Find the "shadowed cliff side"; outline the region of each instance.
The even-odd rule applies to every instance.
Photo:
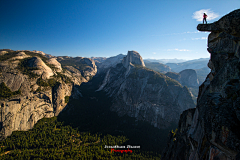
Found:
[[[146,68],[141,56],[138,52],[134,51],[129,51],[127,56],[123,58],[122,63],[118,64],[114,67],[109,68],[102,84],[97,91],[105,91],[109,97],[113,98],[113,102],[111,106],[111,110],[117,112],[120,117],[126,115],[134,117],[138,120],[145,121],[158,128],[165,129],[169,127],[173,123],[178,123],[180,113],[186,109],[195,107],[194,103],[191,97],[189,90],[178,82],[170,78],[165,75]]]
[[[228,14],[212,24],[199,24],[197,28],[200,31],[211,31],[208,37],[208,50],[211,55],[208,66],[211,70],[206,79],[199,88],[199,93],[197,102],[197,106],[194,110],[192,109],[183,112],[181,116],[176,134],[170,134],[168,144],[162,155],[162,160],[181,160],[185,159],[194,160],[213,160],[217,159],[222,160],[235,160],[240,159],[240,70],[239,72],[240,64],[240,51],[239,47],[240,43],[240,10],[238,9]]]

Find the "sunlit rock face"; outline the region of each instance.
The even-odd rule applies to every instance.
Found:
[[[125,68],[128,68],[129,65],[139,65],[145,67],[144,61],[143,60],[139,53],[135,51],[128,51],[128,53],[126,57],[124,58],[123,59],[122,63]]]
[[[55,67],[57,72],[61,72],[62,70],[61,64],[55,59],[57,58],[51,58],[47,60],[48,63],[54,65],[54,67]]]
[[[129,51],[127,56],[123,58],[122,63],[118,64],[114,67],[109,68],[107,72],[104,80],[102,84],[97,91],[103,90],[106,91],[108,96],[114,99],[111,110],[117,112],[119,116],[127,115],[131,117],[135,117],[137,121],[138,120],[146,121],[156,127],[164,129],[168,127],[173,123],[177,123],[181,112],[189,108],[194,108],[195,106],[190,94],[187,88],[182,86],[180,83],[168,77],[163,74],[153,71],[144,67],[144,63],[140,54],[135,51]]]
[[[4,83],[9,88],[11,92],[21,91],[22,92],[9,98],[0,97],[0,140],[3,139],[12,134],[13,131],[22,130],[28,130],[32,128],[38,120],[44,117],[51,117],[56,116],[67,106],[69,97],[77,99],[81,94],[77,87],[83,82],[89,81],[83,77],[95,76],[97,68],[94,62],[90,59],[80,57],[78,62],[79,66],[84,65],[83,70],[76,68],[73,66],[65,66],[64,71],[62,68],[62,64],[58,62],[56,58],[44,58],[45,54],[40,52],[32,56],[35,52],[28,53],[31,51],[23,51],[3,50],[0,55],[4,59],[5,54],[12,51],[12,57],[8,59],[0,61],[0,84]],[[42,79],[45,82],[44,86],[37,82]],[[18,68],[20,64],[24,67],[24,71]],[[31,77],[29,73],[35,73],[35,76]],[[21,64],[21,63],[22,59],[27,63]],[[52,82],[50,87],[49,82]],[[2,88],[0,88],[2,94]]]
[[[196,109],[194,111],[190,110],[183,112],[180,120],[176,137],[169,137],[169,142],[162,156],[164,160],[181,159],[214,160],[212,159],[231,160],[240,159],[240,69],[240,55],[239,57],[240,51],[239,47],[240,43],[240,10],[238,9],[226,15],[216,22],[211,24],[199,24],[197,28],[200,31],[209,31],[211,32],[208,37],[208,50],[211,55],[208,66],[211,70],[206,79],[199,88],[199,92]]]
[[[34,58],[31,58],[28,62],[29,67],[36,67],[38,70],[31,71],[34,73],[38,75],[42,76],[43,79],[48,79],[52,76],[54,75],[54,74],[51,68],[44,63],[41,58],[37,57],[32,57]]]

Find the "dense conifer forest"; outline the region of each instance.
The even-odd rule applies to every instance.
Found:
[[[99,85],[104,76],[98,75],[89,82],[83,84],[78,88],[83,96],[78,99],[73,99],[70,95],[66,108],[62,111],[58,117],[48,118],[44,118],[38,121],[34,128],[28,131],[15,131],[5,140],[0,142],[0,159],[160,159],[160,152],[164,149],[169,131],[177,127],[173,124],[169,129],[159,129],[152,126],[147,122],[139,121],[134,118],[126,116],[120,117],[114,112],[110,111],[110,108],[112,101],[103,91],[99,92],[95,92]],[[127,151],[127,145],[136,146],[141,146],[138,148],[130,149],[133,153],[127,153],[111,152],[111,148],[105,148],[105,146],[125,146]],[[116,150],[120,150],[119,148],[115,148]]]

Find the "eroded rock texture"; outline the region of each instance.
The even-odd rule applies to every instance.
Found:
[[[123,58],[122,63],[117,64],[115,67],[111,67],[108,71],[102,84],[98,90],[103,90],[107,92],[108,96],[113,97],[114,101],[110,109],[117,112],[119,116],[127,115],[131,117],[136,117],[137,120],[142,120],[148,122],[156,127],[164,129],[170,126],[171,123],[177,123],[181,112],[189,108],[194,108],[195,106],[190,93],[188,89],[184,87],[178,82],[168,77],[163,74],[153,71],[144,67],[144,63],[140,54],[135,51],[129,51],[127,56]]]
[[[58,62],[56,58],[52,58],[52,56],[44,57],[46,53],[35,51],[36,52],[24,51],[16,51],[9,50],[5,51],[1,51],[0,70],[0,84],[3,83],[13,92],[19,91],[22,93],[9,97],[3,97],[4,95],[0,94],[0,140],[5,138],[10,135],[14,131],[31,129],[37,121],[44,117],[50,117],[57,116],[67,105],[70,96],[73,98],[77,98],[82,95],[77,88],[82,82],[88,82],[84,77],[93,76],[97,73],[97,68],[93,60],[82,58],[78,58],[83,61],[76,62],[80,65],[78,66],[84,65],[84,70],[70,66],[65,66],[64,71],[62,68],[61,63]],[[35,77],[30,73],[36,73]],[[0,88],[1,94],[3,89]],[[20,64],[21,68],[18,68]],[[71,63],[67,64],[71,65]],[[44,56],[37,56],[42,55]]]
[[[197,29],[201,31],[211,31],[208,38],[208,50],[211,55],[208,65],[211,71],[199,88],[199,93],[197,102],[197,106],[193,114],[191,109],[182,113],[177,132],[175,137],[169,137],[169,142],[162,156],[164,160],[176,160],[180,159],[199,160],[231,160],[240,159],[240,73],[239,69],[240,67],[239,60],[240,30],[240,10],[236,10],[223,17],[218,21],[211,24],[199,24]]]

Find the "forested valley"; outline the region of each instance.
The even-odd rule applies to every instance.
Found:
[[[110,108],[112,101],[103,91],[95,92],[95,91],[99,86],[99,82],[103,79],[103,75],[98,75],[88,82],[81,85],[79,89],[83,96],[78,99],[69,98],[69,102],[66,108],[62,111],[58,117],[48,118],[44,118],[38,121],[34,128],[28,131],[15,131],[5,140],[0,142],[0,153],[1,159],[160,159],[161,155],[160,155],[166,144],[169,131],[176,128],[176,125],[172,125],[171,128],[162,130],[150,125],[149,123],[141,121],[136,121],[134,118],[126,116],[120,117],[114,112],[110,111]],[[131,149],[133,153],[125,153],[111,152],[111,148],[105,148],[105,146],[125,146],[129,145],[134,146],[140,146],[140,148]]]

